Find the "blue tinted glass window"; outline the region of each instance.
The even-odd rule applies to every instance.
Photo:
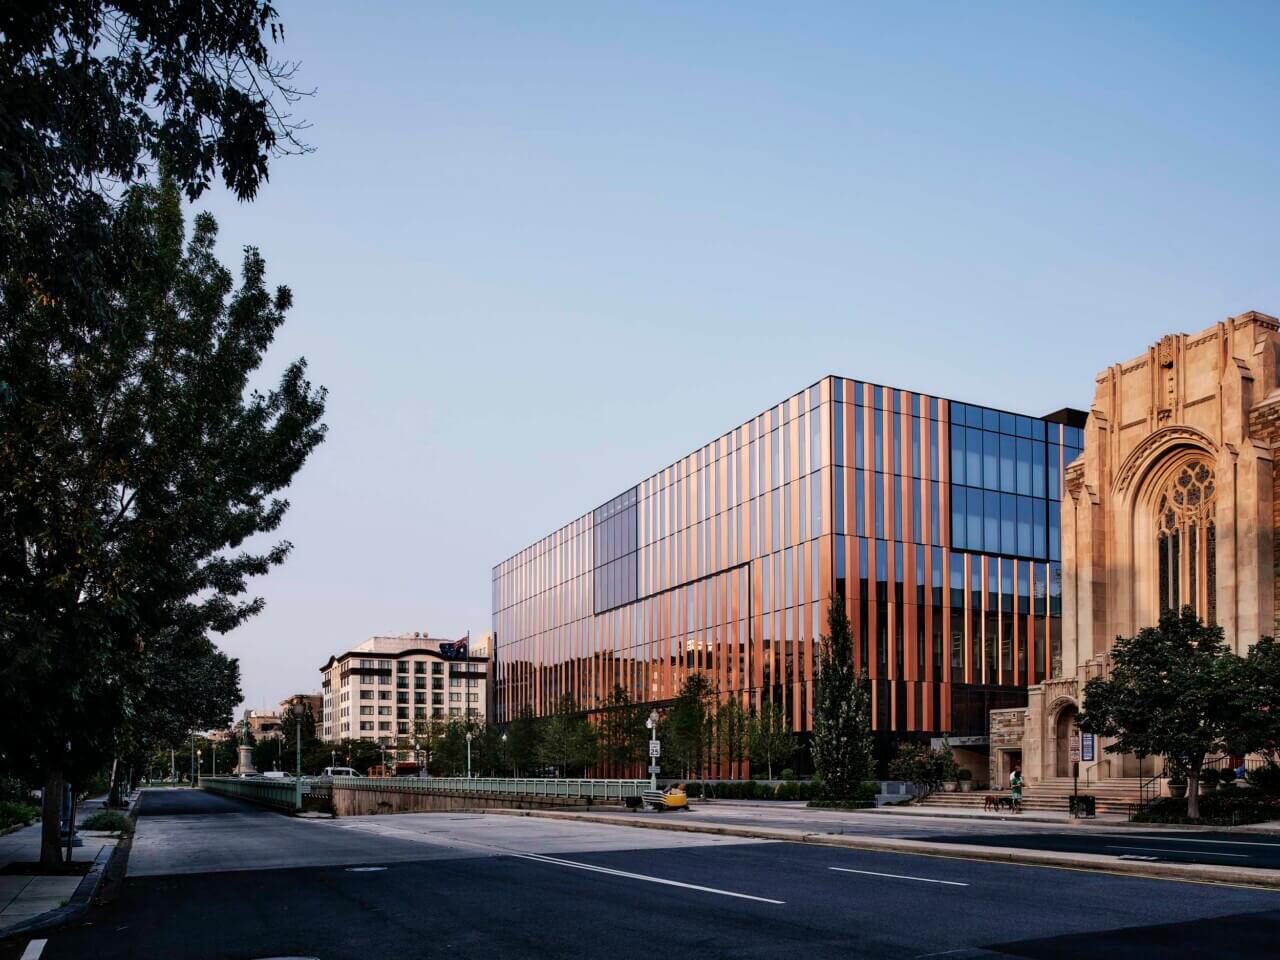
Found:
[[[1001,536],[1000,553],[1017,554],[1016,517],[1016,497],[1004,493],[1000,498]]]
[[[983,409],[978,407],[968,406],[968,426],[980,429],[983,425],[984,415]]]
[[[998,431],[1000,417],[998,411],[987,409],[983,409],[983,421],[982,426],[985,430],[992,431]]]
[[[1061,547],[1060,540],[1060,516],[1058,510],[1051,506],[1049,510],[1049,531],[1048,558],[1053,561],[1060,560]]]
[[[1029,417],[1018,415],[1016,418],[1016,434],[1020,437],[1030,438],[1032,431],[1032,421]]]
[[[965,468],[966,482],[972,486],[980,487],[982,483],[982,431],[969,427],[966,431],[966,464]]]
[[[928,401],[929,417],[934,420],[938,420],[938,402],[936,397],[929,397]]]
[[[951,523],[953,548],[963,549],[967,547],[966,535],[966,491],[964,487],[954,486],[951,491]]]
[[[913,417],[919,417],[920,413],[920,395],[912,393],[911,396],[911,413]]]
[[[985,492],[983,496],[984,526],[984,549],[989,552],[1000,552],[1000,494],[993,492]]]
[[[1042,498],[1046,496],[1045,459],[1046,453],[1046,445],[1039,441],[1032,441],[1032,477],[1031,492],[1033,496]]]
[[[876,410],[884,410],[884,388],[880,386],[873,386],[872,390],[873,396],[873,405]]]
[[[901,391],[896,389],[891,391],[892,393],[892,407],[894,413],[901,413]]]
[[[878,408],[874,415],[874,458],[875,468],[878,473],[884,471],[884,417]]]
[[[1000,482],[999,487],[1002,492],[1009,493],[1016,493],[1015,471],[1016,467],[1016,447],[1017,441],[1015,437],[1003,435],[1000,438]]]
[[[1000,432],[1011,435],[1016,434],[1015,418],[1012,413],[1000,413]]]
[[[965,464],[966,460],[965,445],[965,428],[955,426],[951,427],[951,453],[950,457],[951,469],[951,483],[956,484],[963,484],[965,480]]]
[[[1018,438],[1017,443],[1016,480],[1016,492],[1020,495],[1031,495],[1031,466],[1032,452],[1030,440]]]
[[[1000,438],[997,433],[984,431],[982,435],[983,441],[983,487],[988,490],[999,490],[999,444]]]
[[[983,494],[981,490],[969,488],[967,492],[967,527],[966,538],[970,549],[978,550],[982,549],[983,538],[982,519]]]
[[[914,416],[911,421],[911,459],[912,461],[911,472],[912,477],[919,477],[921,474],[921,438],[920,433],[921,427],[920,420]]]
[[[1046,439],[1045,422],[1038,419],[1032,419],[1032,438],[1036,440],[1043,441]]]
[[[1031,498],[1019,496],[1017,500],[1017,511],[1018,553],[1022,555],[1030,555],[1032,550],[1032,516],[1034,512],[1034,502]]]
[[[1061,497],[1061,472],[1059,468],[1060,452],[1060,447],[1051,443],[1047,448],[1047,473],[1049,498],[1058,501]]]
[[[940,525],[940,484],[936,481],[931,483],[930,508],[930,520],[931,542],[937,544],[941,542]]]
[[[952,402],[949,407],[950,415],[950,422],[954,425],[960,425],[962,426],[967,424],[967,409],[966,405],[960,403]]]
[[[1045,507],[1045,501],[1038,500],[1034,502],[1033,517],[1033,547],[1034,555],[1044,557],[1047,551],[1046,536],[1046,521],[1047,511]]]

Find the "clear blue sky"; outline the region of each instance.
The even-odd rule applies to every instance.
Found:
[[[270,369],[301,353],[330,392],[328,440],[296,480],[283,533],[297,548],[287,565],[257,584],[267,611],[221,643],[242,661],[247,706],[271,705],[293,691],[318,688],[320,663],[372,633],[422,630],[451,635],[488,630],[491,565],[804,385],[833,372],[1031,413],[1089,404],[1093,374],[1169,331],[1193,331],[1248,308],[1280,314],[1279,65],[1274,55],[1280,10],[1275,4],[1091,4],[1028,11],[1028,4],[783,4],[341,3],[282,1],[287,47],[318,96],[301,106],[316,154],[276,162],[270,183],[251,206],[214,194],[201,204],[220,217],[224,260],[252,242],[266,255],[272,281],[291,285],[297,302]]]

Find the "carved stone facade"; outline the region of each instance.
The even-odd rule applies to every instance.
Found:
[[[1109,648],[1117,636],[1130,636],[1156,621],[1162,609],[1189,604],[1224,628],[1226,639],[1238,653],[1280,628],[1276,599],[1280,582],[1274,542],[1280,523],[1280,477],[1273,468],[1273,448],[1280,439],[1280,387],[1277,380],[1280,320],[1251,311],[1193,335],[1168,335],[1130,362],[1113,365],[1099,375],[1086,429],[1084,453],[1066,469],[1066,494],[1062,502],[1062,653],[1047,682],[1030,688],[1020,758],[1030,781],[1071,774],[1066,749],[1086,679],[1106,671]],[[1104,754],[1100,746],[1095,760],[1081,763],[1080,776],[1095,779],[1140,775],[1136,758]]]

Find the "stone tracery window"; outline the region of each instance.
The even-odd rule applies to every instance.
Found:
[[[1212,468],[1202,460],[1192,460],[1183,465],[1168,482],[1159,497],[1156,516],[1157,530],[1159,608],[1161,612],[1190,604],[1207,622],[1216,620],[1216,579],[1215,478]]]

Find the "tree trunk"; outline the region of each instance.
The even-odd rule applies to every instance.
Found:
[[[1192,761],[1187,778],[1187,815],[1189,819],[1199,820],[1199,783],[1201,770],[1204,756],[1200,756]]]
[[[62,853],[60,841],[60,826],[63,784],[63,776],[60,768],[47,767],[43,787],[40,862],[43,867],[56,867],[62,864]]]

